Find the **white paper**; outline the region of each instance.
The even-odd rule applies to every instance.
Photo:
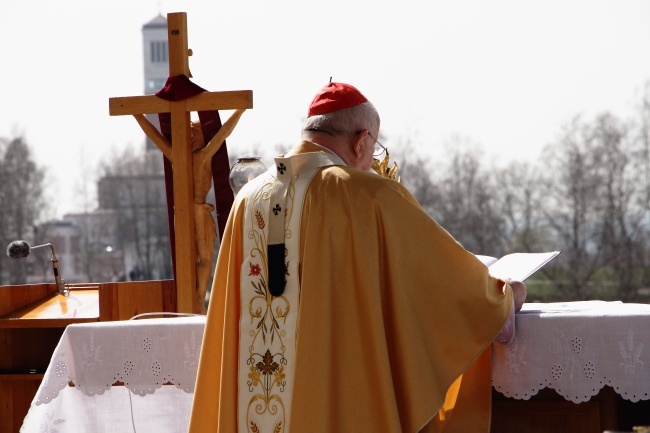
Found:
[[[476,255],[489,269],[490,273],[495,277],[505,280],[510,279],[514,281],[523,281],[558,255],[562,251],[552,251],[554,252],[536,253],[515,253],[506,255],[499,259],[488,256]]]

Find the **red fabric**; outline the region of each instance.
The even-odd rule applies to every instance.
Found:
[[[206,90],[190,81],[188,77],[184,75],[180,75],[172,77],[168,77],[166,83],[162,89],[155,94],[159,98],[169,101],[177,101],[185,99],[206,91]]]
[[[216,208],[218,230],[220,240],[224,232],[227,219],[234,200],[234,195],[229,182],[230,169],[229,158],[225,140],[222,145],[213,157],[211,161],[211,166],[213,181],[213,186]],[[203,135],[206,144],[213,138],[222,126],[218,111],[203,111],[198,113]]]
[[[327,113],[356,106],[368,101],[367,98],[357,89],[349,84],[332,82],[326,84],[316,95],[312,101],[308,109],[308,117]]]
[[[230,167],[225,140],[223,144],[212,159],[212,171],[217,218],[220,239],[222,238],[226,223],[234,198],[229,182]],[[156,95],[162,99],[173,101],[183,100],[206,91],[206,90],[193,83],[184,74],[173,77],[169,77],[165,85]],[[172,163],[164,157],[164,162],[168,215],[168,222],[172,252],[172,262],[175,276],[176,272],[174,213],[173,180]],[[209,142],[222,126],[218,110],[198,112],[205,144]],[[159,113],[161,132],[171,142],[171,113]]]

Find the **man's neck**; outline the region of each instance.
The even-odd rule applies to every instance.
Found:
[[[320,151],[333,154],[337,156],[343,160],[339,154],[331,149],[313,140],[308,140],[304,139],[302,143],[298,146],[292,149],[286,154],[283,156],[288,157],[301,153],[317,151]]]

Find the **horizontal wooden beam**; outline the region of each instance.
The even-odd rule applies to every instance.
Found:
[[[185,100],[186,110],[191,111],[225,110],[242,109],[249,109],[253,108],[253,92],[250,90],[240,90],[238,91],[204,92]],[[164,100],[154,95],[147,95],[143,96],[121,97],[109,98],[109,114],[112,116],[122,115],[149,114],[167,112],[171,112],[171,101]]]

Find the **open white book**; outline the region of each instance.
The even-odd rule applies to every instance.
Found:
[[[491,275],[504,280],[510,279],[514,281],[523,281],[552,260],[562,251],[552,251],[554,252],[536,253],[514,253],[506,255],[498,259],[494,257],[482,255],[475,256],[484,263],[489,269]]]

